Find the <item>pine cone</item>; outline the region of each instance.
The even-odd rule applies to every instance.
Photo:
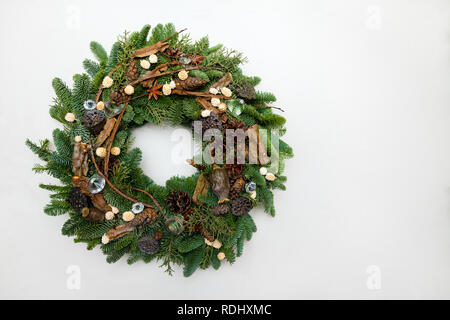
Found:
[[[207,230],[203,228],[200,229],[200,234],[209,241],[212,242],[214,241],[214,236]]]
[[[231,183],[234,183],[234,181],[242,176],[242,172],[245,166],[244,164],[239,164],[236,163],[232,164],[227,164],[226,167],[227,170],[231,181],[231,179],[235,180]]]
[[[202,123],[202,128],[204,131],[209,129],[213,128],[217,129],[222,130],[222,122],[218,114],[212,112],[209,116],[201,119]]]
[[[89,199],[86,195],[82,193],[80,188],[78,187],[72,187],[69,192],[68,196],[68,200],[67,200],[74,210],[79,214],[81,214],[81,210],[84,208],[88,208],[90,206],[90,202]]]
[[[140,74],[136,61],[133,59],[132,58],[129,62],[126,73],[126,78],[127,82],[129,82],[137,80],[139,78]]]
[[[119,89],[121,90],[117,90],[111,91],[110,96],[111,101],[115,104],[121,104],[125,103],[129,100],[129,96],[125,93],[123,89]]]
[[[93,135],[97,135],[102,131],[104,126],[106,122],[106,118],[104,112],[97,110],[89,110],[84,114],[83,119],[83,124]]]
[[[247,198],[242,196],[233,200],[231,205],[232,207],[232,214],[236,216],[241,216],[249,212],[252,208],[252,204],[250,200]]]
[[[159,230],[155,232],[154,237],[156,240],[160,240],[163,236],[163,232]]]
[[[238,121],[233,119],[233,120],[230,119],[224,126],[225,129],[231,129],[236,130],[241,129],[245,132],[248,129],[243,121],[238,122]]]
[[[205,83],[206,85],[206,81],[201,78],[197,77],[189,77],[185,80],[181,80],[178,78],[175,79],[176,89],[179,89],[189,91],[195,90],[201,88]]]
[[[236,180],[234,182],[232,185],[230,192],[230,195],[232,199],[238,198],[240,195],[243,189],[245,184],[245,180],[241,177]]]
[[[138,247],[140,251],[146,254],[156,254],[160,249],[159,241],[154,238],[146,237],[144,237],[138,240]]]
[[[181,214],[188,210],[190,207],[191,203],[191,199],[187,193],[180,191],[172,191],[171,193],[166,199],[169,209],[173,212],[177,214]]]
[[[213,214],[216,216],[222,216],[228,213],[230,210],[229,206],[225,204],[221,204],[213,208]]]
[[[237,96],[238,97],[243,99],[247,102],[253,100],[255,100],[257,98],[256,93],[254,88],[250,83],[246,82],[242,82],[241,84],[234,89],[234,91]]]

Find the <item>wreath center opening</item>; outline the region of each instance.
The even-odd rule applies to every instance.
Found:
[[[133,147],[138,147],[142,150],[143,156],[141,166],[147,176],[149,176],[156,184],[164,186],[166,181],[174,176],[181,176],[188,177],[195,173],[197,170],[185,161],[193,157],[193,141],[192,133],[188,130],[182,127],[156,126],[150,123],[146,124],[133,130],[132,135],[134,139]]]

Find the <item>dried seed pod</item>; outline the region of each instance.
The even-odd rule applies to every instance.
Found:
[[[160,249],[159,241],[154,238],[146,237],[144,237],[138,240],[138,247],[141,252],[148,254],[156,254]]]
[[[252,208],[252,204],[250,200],[247,198],[242,196],[232,201],[232,214],[236,216],[240,216],[245,214],[249,212]]]
[[[106,118],[104,112],[94,109],[95,110],[90,110],[85,113],[83,117],[83,124],[92,134],[96,136],[97,135],[101,132],[106,122]]]

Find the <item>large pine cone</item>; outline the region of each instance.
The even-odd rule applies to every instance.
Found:
[[[89,110],[84,114],[83,119],[83,124],[93,135],[97,135],[102,131],[104,126],[106,122],[106,118],[104,112],[97,110]]]
[[[175,79],[176,89],[179,89],[189,91],[195,90],[201,88],[205,83],[206,85],[206,81],[198,77],[189,77],[185,80],[181,80],[178,78]]]
[[[252,208],[252,204],[250,200],[247,198],[242,196],[233,200],[231,205],[232,207],[232,214],[236,216],[241,216],[249,212]]]
[[[136,80],[139,78],[140,74],[136,61],[133,59],[132,58],[129,62],[126,73],[126,78],[127,82],[131,82]]]
[[[81,214],[81,210],[90,206],[90,200],[86,195],[82,193],[80,188],[78,187],[72,187],[69,192],[68,196],[68,200],[67,200],[74,210],[79,214]]]
[[[113,102],[115,104],[122,104],[127,102],[130,98],[124,91],[123,89],[119,89],[121,90],[117,90],[111,91],[110,96],[111,102]]]
[[[234,91],[237,96],[238,97],[243,99],[247,102],[253,100],[255,100],[257,96],[254,88],[250,83],[246,82],[242,82],[241,84],[234,89]]]
[[[138,240],[138,247],[140,251],[146,254],[155,254],[160,251],[160,246],[158,241],[154,238],[146,237],[144,237]]]
[[[191,199],[187,193],[180,191],[172,191],[168,197],[166,199],[169,209],[173,212],[178,214],[182,214],[187,211],[190,207],[191,203]]]

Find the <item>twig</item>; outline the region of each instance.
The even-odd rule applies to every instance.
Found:
[[[128,104],[128,102],[126,102],[116,122],[112,132],[107,143],[107,153],[104,160],[104,173],[107,177],[108,176],[109,166],[108,168],[111,150],[114,139],[120,125],[123,115],[127,108]]]
[[[101,84],[97,93],[95,102],[98,103],[99,101],[104,88],[102,84]],[[119,67],[115,67],[114,69],[109,72],[107,76],[111,77],[117,69]]]
[[[255,108],[264,109],[276,109],[282,111],[280,112],[285,112],[282,108],[271,106],[255,106],[249,105]]]
[[[184,95],[195,96],[199,97],[212,98],[217,98],[227,100],[231,100],[234,98],[224,96],[222,95],[215,95],[203,92],[188,91],[179,89],[173,89],[172,92],[173,94]]]
[[[148,192],[142,189],[136,188],[133,187],[132,189],[143,193],[149,197],[151,198],[151,199],[160,211],[164,216],[165,217],[164,211],[162,209],[159,204],[153,196]]]
[[[90,150],[92,161],[97,171],[105,180],[108,184],[113,190],[124,198],[135,203],[140,201],[129,196],[124,193],[112,184],[106,176],[102,173],[97,164],[95,158],[92,148]],[[154,210],[155,206],[143,202],[144,207],[153,208]]]
[[[157,74],[151,74],[145,75],[142,77],[134,81],[129,83],[133,87],[138,84],[144,81],[162,76],[177,73],[181,71],[182,70],[188,71],[192,70],[207,69],[212,69],[221,70],[225,69],[221,67],[205,66],[196,66],[198,67],[185,68],[178,70],[173,70],[164,72]]]

